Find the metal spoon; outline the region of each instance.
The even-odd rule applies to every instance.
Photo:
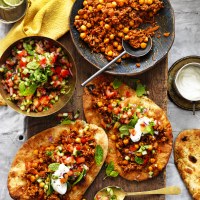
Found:
[[[171,186],[155,190],[139,192],[125,192],[122,188],[115,186],[110,186],[106,187],[101,190],[95,195],[94,200],[99,200],[101,196],[104,197],[108,197],[114,195],[116,196],[116,200],[122,200],[126,197],[124,196],[133,196],[142,195],[159,194],[176,195],[180,194],[181,193],[181,189],[179,187],[175,186]]]
[[[151,49],[152,47],[152,40],[150,36],[148,39],[147,47],[144,49],[135,49],[130,46],[131,45],[126,42],[127,41],[122,40],[122,45],[124,49],[124,51],[110,62],[94,74],[84,82],[80,85],[83,86],[84,86],[90,81],[105,70],[112,64],[114,63],[125,54],[127,53],[132,56],[136,58],[146,55]]]

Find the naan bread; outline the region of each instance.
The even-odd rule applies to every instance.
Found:
[[[1,95],[0,93],[0,106],[4,106],[7,105],[5,101]]]
[[[153,176],[157,176],[160,172],[167,164],[171,153],[172,147],[172,143],[173,139],[171,126],[169,121],[164,111],[151,100],[145,96],[141,97],[137,97],[136,92],[125,84],[123,84],[115,90],[119,93],[121,97],[125,97],[121,104],[123,104],[123,107],[127,107],[130,104],[146,107],[149,110],[148,115],[149,118],[152,118],[158,121],[162,127],[164,132],[163,138],[158,141],[158,145],[159,153],[157,153],[155,157],[160,166],[156,167],[160,170],[155,169]],[[83,106],[86,119],[88,123],[93,123],[99,126],[102,126],[101,121],[105,116],[102,116],[98,111],[93,105],[95,101],[98,97],[98,95],[95,95],[91,92],[92,88],[98,87],[104,82],[112,82],[113,78],[110,76],[105,76],[103,75],[98,77],[89,83],[87,85],[84,90],[85,92],[83,96]],[[140,168],[136,170],[124,171],[122,167],[118,164],[119,160],[120,154],[116,147],[116,142],[111,139],[113,134],[116,130],[115,131],[113,127],[111,130],[107,130],[109,141],[109,148],[108,155],[105,161],[108,163],[113,160],[115,166],[115,170],[117,170],[121,176],[128,180],[132,180],[141,181],[150,178],[149,173],[146,167]],[[167,141],[162,142],[164,139]],[[118,135],[120,134],[118,130]]]
[[[60,137],[61,133],[65,130],[69,130],[71,126],[79,128],[81,124],[85,124],[84,121],[77,120],[76,122],[69,125],[59,125],[41,132],[27,140],[19,150],[16,155],[13,161],[8,177],[8,188],[10,195],[13,199],[22,200],[29,199],[34,200],[26,194],[27,187],[28,187],[26,178],[24,176],[26,171],[25,162],[33,159],[33,150],[39,148],[44,145],[45,146],[50,145],[56,140]],[[101,146],[103,150],[103,160],[99,166],[95,162],[89,169],[85,177],[84,181],[82,181],[76,185],[76,190],[72,190],[68,191],[63,199],[70,200],[80,200],[87,189],[91,184],[99,172],[105,160],[107,154],[108,146],[108,141],[107,136],[103,129],[93,124],[89,124],[90,130],[94,131],[94,137],[97,145]]]
[[[199,129],[193,130],[185,130],[180,133],[176,139],[175,143],[174,152],[175,159],[175,163],[182,178],[190,192],[195,200],[199,200],[200,198],[200,177],[199,179],[200,173],[200,147],[199,149],[200,141],[200,131]]]

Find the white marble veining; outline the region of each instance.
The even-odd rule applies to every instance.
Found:
[[[177,60],[185,56],[194,55],[200,55],[200,0],[172,0],[171,3],[174,9],[175,13],[175,25],[176,29],[175,36],[175,40],[173,45],[169,53],[169,67]],[[0,107],[0,176],[0,200],[9,200],[11,199],[8,193],[7,186],[7,174],[9,170],[10,165],[15,154],[25,139],[19,140],[19,136],[24,134],[24,116],[18,114],[11,109],[7,107]],[[192,112],[183,110],[179,108],[175,105],[169,100],[168,107],[168,116],[170,121],[172,125],[174,137],[175,138],[181,130],[193,128],[200,128],[200,111],[196,112],[196,116],[192,115]],[[172,153],[169,164],[167,166],[167,185],[179,185],[182,190],[182,194],[178,196],[174,196],[170,195],[166,196],[166,200],[188,200],[192,199],[188,193],[188,192],[180,177],[174,164],[173,154]],[[0,38],[3,38],[11,26],[0,23]]]

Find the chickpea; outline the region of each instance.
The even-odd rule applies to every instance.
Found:
[[[115,62],[119,63],[123,60],[120,58]]]
[[[126,26],[123,30],[124,33],[128,33],[129,32],[129,28],[127,27]]]
[[[102,47],[101,50],[101,52],[105,52],[105,47]]]
[[[124,7],[124,0],[118,0],[118,5],[122,7],[123,5]]]
[[[123,141],[124,145],[126,145],[130,142],[129,141],[128,139],[124,139]]]
[[[156,159],[155,161],[155,158],[151,158],[150,161],[151,163],[155,163]]]
[[[121,37],[123,37],[124,36],[123,32],[118,32],[118,36]]]
[[[44,182],[40,182],[39,185],[40,188],[43,188],[45,184]]]
[[[39,160],[40,163],[43,163],[43,159],[41,157]]]
[[[80,33],[80,37],[83,39],[86,38],[86,33]]]
[[[107,55],[109,56],[113,56],[113,51],[109,50],[111,51],[108,51]]]
[[[111,40],[113,40],[115,36],[114,34],[111,34],[110,37]]]
[[[124,151],[126,154],[129,153],[129,149],[125,148],[127,149],[124,149]]]
[[[89,6],[88,9],[91,13],[93,11],[93,7],[91,6]]]
[[[149,171],[153,171],[153,167],[151,166],[149,166],[148,169]]]
[[[148,151],[149,149],[151,151],[153,148],[152,144],[151,146],[150,144],[148,147]]]
[[[109,38],[105,38],[104,41],[104,43],[109,43]]]
[[[80,27],[81,31],[86,31],[87,29],[88,28],[84,25],[83,25]]]
[[[139,145],[137,144],[136,144],[133,146],[137,149],[139,149]]]
[[[116,135],[112,134],[111,137],[111,138],[114,142],[117,138]]]
[[[153,146],[156,150],[158,147],[158,143],[156,141]]]
[[[142,65],[140,63],[136,63],[136,67],[138,68]]]
[[[118,5],[117,4],[114,0],[112,3],[112,7],[114,8]]]
[[[142,155],[142,153],[138,152],[136,152],[136,155],[139,157],[143,156]]]
[[[129,25],[132,26],[134,26],[134,21],[132,19],[130,22],[129,20]]]
[[[35,155],[38,155],[38,150],[37,149],[33,151],[34,156]]]
[[[86,14],[84,14],[83,17],[84,19],[88,19],[88,15]]]
[[[153,3],[153,0],[147,0],[144,2],[150,5]]]
[[[85,6],[89,3],[86,1],[85,1],[83,2],[83,6]]]
[[[119,26],[119,29],[122,29],[123,27],[123,25],[121,23]]]
[[[81,139],[77,137],[75,140],[76,143],[81,143]]]
[[[157,169],[161,171],[163,167],[162,166],[161,164],[157,164]]]
[[[141,4],[141,5],[145,3],[145,0],[139,0],[139,4]]]
[[[78,12],[79,15],[82,15],[84,11],[82,10],[84,9],[80,9]]]
[[[81,16],[77,15],[75,16],[75,20],[77,20],[81,18],[79,17]]]
[[[104,25],[105,29],[110,29],[110,25],[108,24],[106,24]]]
[[[91,26],[91,23],[88,23],[86,24],[87,28],[91,28],[92,24]]]
[[[102,27],[104,25],[104,21],[101,21],[99,22]]]
[[[124,39],[127,40],[129,40],[131,38],[127,35],[125,35]]]
[[[104,3],[104,0],[99,0],[99,3]]]
[[[35,182],[36,179],[35,176],[32,175],[30,178],[31,183],[32,182]]]
[[[33,162],[32,165],[33,168],[37,168],[38,167],[38,163],[37,162]]]
[[[118,45],[117,50],[120,51],[122,50],[122,46],[120,45]]]
[[[144,49],[147,47],[147,43],[142,42],[140,46],[143,50]]]
[[[145,37],[144,42],[148,42],[148,37]]]
[[[100,4],[98,4],[97,7],[98,10],[101,10],[102,9],[102,5]]]
[[[114,47],[118,47],[118,42],[116,41],[114,41],[113,44]]]

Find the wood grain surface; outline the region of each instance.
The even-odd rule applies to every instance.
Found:
[[[159,64],[144,74],[136,77],[117,77],[130,85],[131,85],[133,79],[138,78],[146,85],[150,93],[149,97],[162,108],[166,111],[167,105],[167,65],[168,61],[166,56]],[[96,192],[102,188],[111,185],[117,185],[122,187],[126,191],[142,191],[156,189],[166,186],[165,177],[165,170],[159,176],[147,181],[137,183],[132,181],[126,181],[120,177],[114,178],[108,178],[104,180],[103,179],[105,176],[105,166],[103,168],[93,183],[86,192],[84,196],[87,200],[92,200]],[[77,75],[77,84],[75,92],[72,98],[68,104],[63,108],[58,113],[75,111],[80,110],[80,118],[84,119],[83,111],[82,106],[82,100],[83,88],[79,85],[97,70],[80,56],[72,43],[69,32],[59,40],[66,46],[71,53],[75,60],[76,65],[78,74]],[[38,118],[26,117],[27,134],[28,138],[41,131],[53,126],[57,125],[59,122],[57,115],[59,113],[46,117]],[[133,200],[164,200],[166,196],[162,195],[152,195],[150,196],[127,197],[126,199]]]

